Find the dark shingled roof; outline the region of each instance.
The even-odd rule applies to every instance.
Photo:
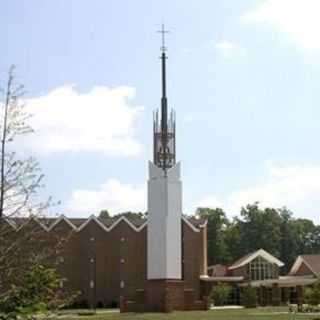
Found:
[[[309,254],[311,255],[301,255],[302,259],[306,262],[307,266],[311,266],[310,267],[314,273],[319,274],[320,274],[320,255],[312,254],[314,255]]]
[[[229,266],[229,268],[233,268],[231,267],[236,266],[240,264],[247,259],[256,252],[256,251],[254,252],[250,252],[252,253],[247,254],[244,256],[240,258],[234,262],[233,261],[232,265]]]
[[[225,265],[220,264],[216,264],[209,267],[208,268],[211,272],[210,271],[210,276],[215,277],[223,277],[227,275],[228,271],[228,267]]]

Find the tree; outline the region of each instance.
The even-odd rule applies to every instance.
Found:
[[[304,298],[307,303],[313,306],[318,306],[320,303],[320,280],[316,281],[311,287],[308,287],[304,289]]]
[[[43,182],[44,176],[36,159],[32,157],[22,158],[16,143],[19,137],[32,133],[32,129],[28,124],[29,115],[26,111],[23,101],[24,87],[16,82],[13,66],[9,71],[7,80],[0,103],[1,112],[0,121],[1,142],[0,169],[0,293],[2,298],[7,296],[12,290],[12,285],[20,283],[24,270],[32,266],[35,260],[40,261],[53,260],[56,253],[62,250],[62,243],[66,240],[59,237],[50,239],[48,234],[34,221],[41,220],[45,223],[44,219],[45,209],[54,204],[50,198],[44,201],[39,201],[37,197],[40,189],[44,187]],[[45,240],[52,242],[46,248],[38,244]],[[19,223],[24,224],[28,222],[28,225],[18,232]]]
[[[59,275],[56,270],[50,266],[37,261],[34,263],[30,264],[28,268],[24,270],[19,282],[11,286],[8,294],[2,297],[0,295],[0,310],[5,313],[18,313],[23,315],[27,315],[39,311],[54,310],[62,307],[72,302],[77,294],[63,291],[60,287],[63,280]]]
[[[114,218],[118,218],[123,216],[130,219],[130,218],[137,219],[142,219],[146,218],[147,214],[148,213],[127,211],[125,212],[119,213],[113,216],[112,217],[107,209],[102,209],[99,214],[99,218],[109,218],[113,217]]]
[[[110,218],[110,215],[108,210],[104,209],[105,210],[101,210],[99,214],[99,218]]]
[[[231,292],[232,288],[231,286],[225,283],[218,283],[218,284],[213,286],[210,296],[213,299],[214,305],[219,306],[223,305],[226,303],[229,296]]]
[[[229,222],[224,211],[219,208],[214,209],[208,208],[197,208],[196,212],[196,216],[207,219],[208,222],[207,227],[207,235],[208,263],[209,265],[219,263],[225,263],[230,261],[229,253],[226,245],[225,238],[225,232],[229,225]]]
[[[0,101],[0,106],[2,106],[2,114],[0,126],[1,136],[0,178],[0,217],[10,217],[19,214],[32,214],[36,215],[43,211],[51,202],[51,198],[44,202],[39,202],[35,201],[35,196],[39,189],[43,187],[42,183],[44,176],[36,159],[32,157],[21,159],[16,151],[13,151],[13,144],[19,136],[28,134],[34,132],[27,122],[30,116],[25,110],[25,106],[22,100],[24,93],[24,86],[16,82],[14,72],[15,69],[13,65],[9,71],[8,78],[3,94],[3,102]]]
[[[255,308],[257,305],[257,297],[256,288],[255,288],[250,285],[247,285],[249,286],[243,288],[242,295],[241,294],[242,300],[242,305],[247,308]]]
[[[280,230],[281,230],[280,253],[280,257],[281,261],[283,261],[285,265],[282,271],[285,275],[289,271],[297,256],[301,254],[298,247],[298,238],[299,236],[295,227],[295,222],[292,217],[292,213],[288,209],[284,208],[279,210],[281,221]]]
[[[267,208],[263,209],[259,208],[258,203],[254,203],[241,209],[240,218],[237,222],[239,226],[241,246],[241,252],[239,252],[239,256],[255,251],[261,247],[273,255],[279,257],[280,253],[281,229],[280,230],[281,219],[277,210],[273,208]]]

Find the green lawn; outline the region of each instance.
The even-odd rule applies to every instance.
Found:
[[[93,316],[78,316],[75,314],[66,314],[57,318],[62,320],[76,320],[80,319],[85,320],[107,320],[112,319],[117,320],[119,319],[126,320],[192,320],[196,319],[203,320],[246,320],[250,319],[267,320],[285,320],[320,319],[320,315],[302,314],[293,315],[287,313],[288,308],[258,308],[256,309],[228,310],[216,310],[192,312],[174,312],[169,314],[145,313],[129,313],[121,314],[117,312],[109,312],[101,311]]]

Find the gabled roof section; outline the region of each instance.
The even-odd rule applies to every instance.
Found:
[[[195,232],[200,232],[200,229],[205,227],[207,224],[207,220],[203,219],[197,219],[193,217],[189,217],[184,215],[182,217],[182,221],[183,221]]]
[[[217,265],[212,265],[208,267],[208,271],[211,271],[211,273],[210,273],[212,277],[223,277],[227,275],[228,271],[228,267],[225,265],[219,264],[215,264]]]
[[[143,229],[147,222],[145,221],[138,224],[133,222],[128,218],[124,216],[119,217],[115,218],[100,219],[93,215],[88,219],[80,226],[79,226],[77,231],[81,231],[83,229],[92,221],[96,222],[101,228],[108,232],[112,230],[114,228],[122,221],[123,221],[129,225],[134,231],[138,232]]]
[[[263,258],[269,262],[275,264],[279,267],[285,266],[284,265],[284,263],[275,257],[270,254],[266,251],[262,249],[260,249],[243,257],[234,262],[228,269],[231,270],[236,269],[245,265],[249,263],[259,256]]]
[[[68,225],[74,230],[76,229],[76,226],[72,223],[70,219],[69,219],[63,215],[62,215],[52,223],[51,224],[48,228],[51,232],[51,230],[62,222],[64,222]]]
[[[298,257],[294,263],[289,273],[290,275],[294,275],[299,269],[303,263],[305,264],[312,274],[313,273],[317,278],[320,274],[320,255],[315,254],[313,255],[302,255],[298,256]]]

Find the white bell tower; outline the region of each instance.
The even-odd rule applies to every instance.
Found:
[[[175,115],[172,111],[168,120],[168,116],[166,90],[166,49],[164,43],[164,28],[162,28],[163,42],[161,50],[162,82],[161,115],[161,119],[157,110],[154,116],[154,150],[153,163],[149,161],[148,200],[148,219],[147,242],[147,276],[148,280],[182,280],[182,263],[181,259],[182,251],[181,226],[182,210],[182,185],[180,177],[180,163],[176,163],[175,136]]]

